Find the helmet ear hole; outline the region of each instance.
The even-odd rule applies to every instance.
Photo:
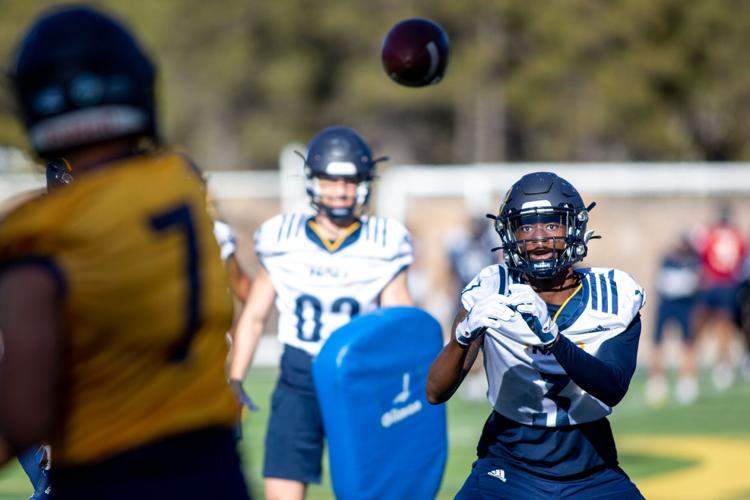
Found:
[[[369,200],[369,198],[371,187],[371,181],[363,181],[358,183],[356,193],[356,204],[361,207],[365,206]]]

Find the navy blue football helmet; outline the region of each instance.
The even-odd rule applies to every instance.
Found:
[[[111,18],[88,7],[68,7],[47,12],[33,24],[17,47],[10,76],[18,104],[33,150],[42,158],[53,158],[71,149],[113,139],[144,136],[157,139],[154,92],[155,68],[138,43],[126,28]]]
[[[501,239],[505,262],[508,268],[520,272],[537,279],[548,279],[554,277],[575,263],[581,261],[587,254],[587,243],[593,237],[593,231],[587,231],[586,227],[589,219],[589,211],[594,207],[595,203],[585,206],[582,198],[578,192],[570,183],[553,173],[547,172],[536,172],[524,176],[509,189],[501,205],[497,216],[489,216],[495,220],[495,228]],[[527,242],[536,240],[517,241],[516,231],[521,225],[552,221],[561,224],[566,228],[565,236],[558,238],[542,238],[535,241],[563,240],[565,244],[561,251],[556,251],[554,258],[542,260],[531,260],[527,250]]]
[[[309,143],[307,156],[300,154],[304,161],[304,171],[306,182],[306,190],[311,202],[311,206],[318,212],[323,212],[332,220],[345,220],[357,215],[355,212],[365,206],[369,198],[371,185],[375,175],[375,167],[378,162],[385,161],[387,157],[373,159],[369,145],[357,132],[348,127],[336,126],[327,128],[318,133]],[[333,208],[322,204],[319,182],[320,178],[335,179],[340,177],[357,181],[356,199],[350,207]]]

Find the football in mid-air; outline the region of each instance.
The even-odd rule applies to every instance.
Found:
[[[420,18],[410,18],[402,21],[393,26],[387,34],[383,42],[381,55],[383,67],[390,78],[399,84],[411,87],[421,87],[438,83],[443,78],[448,62],[450,49],[448,36],[443,28],[437,23],[431,20]]]

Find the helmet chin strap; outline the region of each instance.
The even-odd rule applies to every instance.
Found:
[[[557,279],[561,276],[567,273],[570,266],[566,266],[562,267],[554,265],[557,259],[551,260],[552,264],[549,273],[544,273],[538,275],[527,271],[529,277],[535,280],[544,281],[548,281]]]
[[[532,261],[527,254],[526,259],[526,273],[531,277],[538,280],[547,280],[556,278],[561,273],[566,270],[568,266],[563,266],[559,263],[563,254],[555,251],[556,256],[552,258],[538,261]]]
[[[327,218],[331,219],[334,223],[341,222],[345,222],[355,218],[354,212],[357,204],[347,207],[330,207],[326,205],[318,204],[319,211],[323,213]]]

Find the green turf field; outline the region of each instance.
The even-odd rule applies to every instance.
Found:
[[[699,401],[687,408],[670,402],[658,410],[649,409],[644,402],[643,377],[636,375],[627,398],[616,408],[611,421],[616,434],[622,465],[648,498],[659,499],[750,499],[750,386],[749,382],[739,382],[723,393],[716,393],[706,382],[702,386],[703,392]],[[450,447],[447,468],[438,498],[451,499],[469,472],[480,430],[489,410],[486,403],[468,403],[455,396],[448,404],[448,416]],[[275,371],[270,369],[253,369],[245,386],[262,409],[245,420],[243,448],[247,476],[251,481],[256,498],[262,498],[260,471],[263,438],[269,407],[269,398],[275,379]],[[14,464],[0,471],[0,500],[19,500],[28,498],[30,490],[21,468]],[[328,499],[333,497],[328,481],[322,485],[310,487],[308,499]]]

